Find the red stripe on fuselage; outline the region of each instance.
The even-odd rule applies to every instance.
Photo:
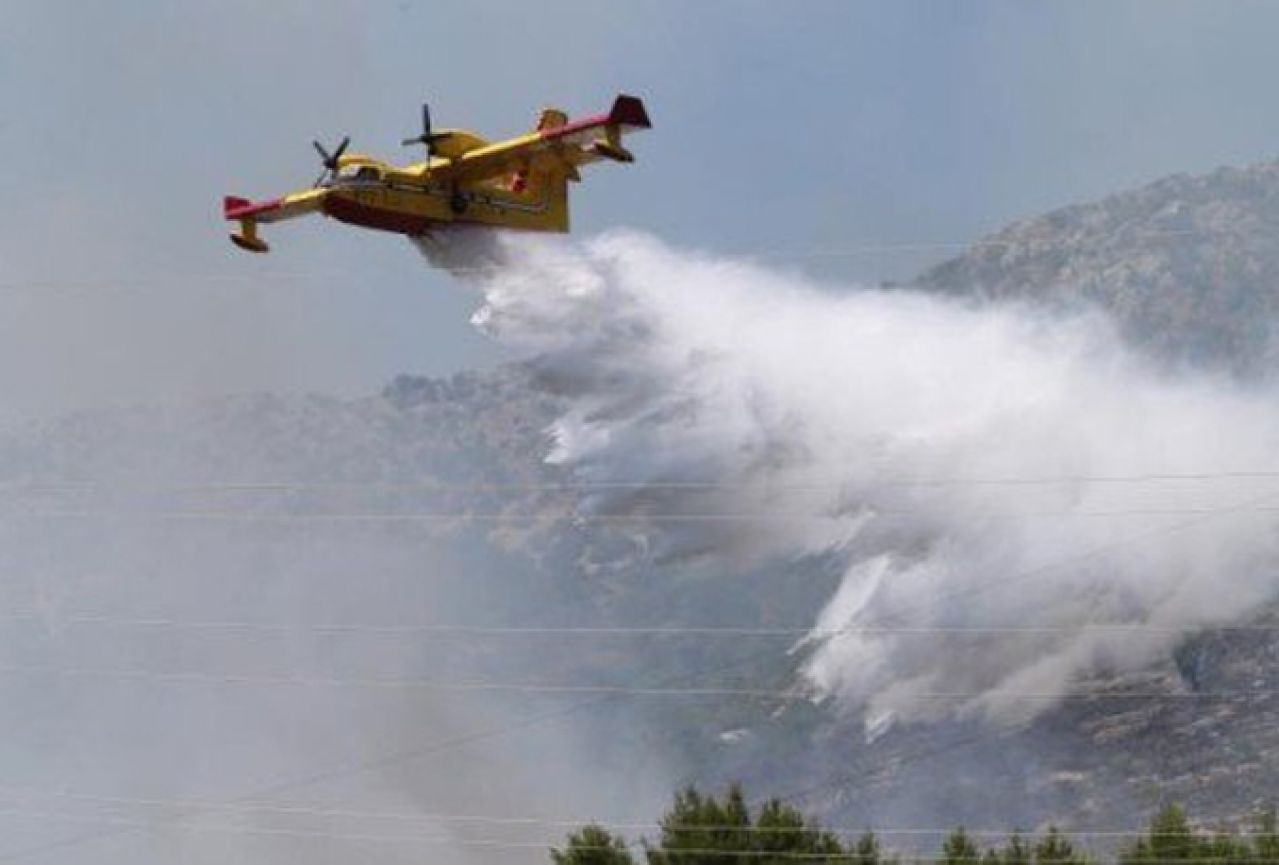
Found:
[[[602,114],[569,123],[562,126],[541,131],[540,135],[545,140],[549,140],[570,135],[577,132],[606,125],[610,118],[610,114]]]
[[[345,223],[391,232],[409,235],[422,234],[435,224],[435,220],[388,209],[368,206],[338,195],[329,195],[323,200],[322,209],[325,214]]]

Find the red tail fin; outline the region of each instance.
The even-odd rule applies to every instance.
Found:
[[[616,99],[608,116],[607,123],[646,129],[651,128],[652,124],[648,116],[642,100],[636,97],[627,95],[619,95]]]
[[[247,199],[234,196],[225,196],[223,204],[224,206],[224,217],[228,219],[235,218],[234,213],[249,206],[253,203]]]

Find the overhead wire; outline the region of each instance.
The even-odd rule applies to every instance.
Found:
[[[371,276],[394,276],[394,271],[345,271],[326,269],[313,271],[283,271],[279,270],[206,273],[139,274],[85,278],[16,280],[0,281],[0,292],[29,290],[70,291],[128,287],[162,287],[168,290],[175,283],[186,285],[205,283],[244,283],[260,285],[291,281],[321,282],[337,278],[366,283]],[[738,257],[744,264],[765,261],[838,259],[881,254],[975,250],[996,248],[1013,248],[1023,245],[1022,240],[989,237],[973,241],[926,241],[854,244],[826,247],[771,248],[751,250],[720,250],[718,254]],[[1136,229],[1119,228],[1101,232],[1105,237],[1122,237],[1126,240],[1149,238],[1224,237],[1236,236],[1234,232],[1214,229]],[[496,262],[490,264],[455,267],[441,266],[452,276],[484,275],[512,271],[513,265]],[[534,267],[540,272],[575,269],[579,266],[573,261],[540,261]]]
[[[441,813],[289,805],[267,802],[232,802],[204,799],[107,795],[0,785],[0,797],[55,800],[124,808],[167,809],[202,809],[239,817],[309,817],[325,819],[345,819],[417,824],[473,824],[510,827],[576,828],[589,824],[616,831],[668,830],[673,831],[732,831],[744,834],[775,835],[802,834],[813,830],[813,826],[778,825],[774,826],[699,823],[685,824],[670,820],[656,821],[609,819],[588,816],[560,817]],[[1094,838],[1160,837],[1180,833],[1163,833],[1153,830],[1073,828],[1067,831],[1072,838]],[[874,828],[873,835],[887,837],[932,836],[950,834],[956,827],[890,827]],[[867,831],[868,827],[821,823],[820,830],[852,838]],[[976,837],[1004,837],[1015,830],[966,827],[965,834]],[[1271,834],[1265,831],[1240,828],[1233,834],[1245,838]]]
[[[429,835],[412,833],[341,832],[304,829],[216,824],[194,824],[188,821],[159,818],[144,819],[7,807],[0,807],[0,816],[5,815],[46,820],[109,825],[115,827],[179,830],[189,832],[336,841],[436,845],[504,849],[544,849],[555,844],[555,840],[520,840]],[[674,848],[671,852],[684,855],[719,856],[814,861],[854,861],[863,857],[855,851],[833,853],[787,850],[763,850],[756,848],[698,847],[689,845]],[[917,863],[954,862],[954,857],[931,855],[911,855],[905,861]],[[1222,863],[1223,856],[1178,858],[1177,862],[1196,863]],[[613,847],[578,843],[573,848],[582,851],[593,850],[608,851]],[[644,841],[622,842],[625,847],[644,850]],[[1135,832],[1113,837],[1151,837],[1146,833]],[[729,827],[730,830],[748,834],[743,827]],[[1163,861],[1157,857],[1151,857],[1152,864]],[[981,861],[980,857],[973,857],[973,863]],[[702,830],[706,827],[691,827]]]
[[[824,637],[849,633],[886,634],[924,633],[1043,633],[1091,630],[1128,632],[1135,631],[1160,632],[1154,625],[1125,623],[1115,625],[1005,628],[999,627],[945,628],[902,625],[831,629],[780,628],[713,628],[689,626],[611,627],[588,626],[570,627],[509,627],[448,624],[379,625],[342,624],[305,626],[308,630],[337,632],[416,633],[448,633],[492,635],[507,634],[586,634],[637,635],[718,634],[738,636],[752,635]],[[249,622],[180,622],[173,620],[138,619],[124,620],[101,616],[74,616],[61,619],[36,611],[0,617],[11,620],[35,620],[70,624],[168,628],[292,631],[298,627]],[[1232,507],[1216,509],[1196,509],[1189,511],[1207,519],[1247,509],[1279,510],[1260,504],[1270,497],[1262,497]],[[1206,629],[1215,631],[1272,632],[1276,626],[1223,625]],[[1202,520],[1198,519],[1155,530],[1154,536],[1191,527]],[[1095,556],[1112,547],[1105,544],[1101,550],[1088,551],[1070,560]],[[1006,578],[992,582],[999,584],[1006,582]],[[305,519],[315,515],[296,515]],[[1182,509],[1174,513],[1188,513]],[[1040,569],[1032,569],[1031,576]]]
[[[468,747],[564,720],[586,710],[608,705],[621,699],[617,694],[592,694],[582,699],[547,710],[524,715],[520,720],[471,731],[409,748],[403,748],[331,767],[264,786],[230,801],[241,801],[274,796],[306,789],[364,774],[390,768],[401,770],[406,766],[430,757]],[[6,854],[0,854],[0,862],[14,862],[45,854],[53,850],[77,846],[127,831],[114,827],[101,828],[79,835],[33,846]],[[665,682],[673,686],[697,674],[728,672],[758,661],[759,654],[753,654],[692,673],[682,673],[665,677]],[[202,815],[196,813],[189,820],[200,820]]]
[[[0,479],[0,492],[138,492],[147,493],[292,492],[377,493],[446,492],[483,493],[527,492],[531,493],[556,492],[659,491],[703,491],[816,492],[848,490],[857,486],[856,482],[840,481],[678,480],[657,478],[603,480],[577,479],[558,481],[496,481],[462,482],[433,479],[412,481],[360,480],[298,481],[280,479],[186,480],[162,483],[141,483],[118,479],[32,478]],[[882,488],[908,487],[992,487],[1108,485],[1227,480],[1279,480],[1279,469],[1254,469],[1172,470],[1131,473],[1019,476],[882,477],[870,476],[863,482]]]
[[[755,513],[675,512],[594,513],[570,512],[509,512],[456,510],[415,512],[373,511],[268,512],[243,508],[228,509],[120,509],[57,509],[0,513],[0,519],[29,520],[155,520],[159,521],[282,524],[339,524],[534,523],[617,524],[625,525],[669,523],[705,524],[811,522],[844,522],[857,514],[759,512]],[[1011,511],[972,511],[969,515],[974,519],[1026,520],[1068,518],[1091,519],[1114,519],[1140,517],[1206,516],[1246,512],[1279,514],[1279,505],[1257,505],[1252,506],[1131,508],[1105,510]],[[928,515],[930,511],[919,509],[871,508],[866,515],[891,516]]]
[[[442,681],[410,677],[388,678],[293,675],[255,675],[186,670],[159,670],[10,665],[0,665],[0,676],[136,681],[151,684],[193,684],[351,688],[398,691],[491,692],[557,695],[601,695],[635,697],[735,697],[792,700],[812,700],[817,697],[809,690],[793,687],[781,689],[706,685],[676,687],[615,685],[611,684],[478,681]],[[1097,700],[1125,699],[1174,700],[1272,699],[1279,696],[1279,688],[1250,687],[1234,689],[1183,691],[1103,689],[1034,691],[997,691],[1002,697],[1024,699]],[[896,694],[895,698],[905,700],[967,700],[987,694],[990,688],[974,691],[921,691]]]
[[[795,626],[631,625],[488,625],[453,623],[293,622],[276,622],[245,620],[196,620],[75,614],[65,615],[52,611],[32,610],[0,614],[0,622],[22,622],[54,627],[91,627],[193,631],[222,631],[296,635],[309,633],[341,635],[406,636],[450,635],[484,637],[566,636],[601,637],[767,637],[791,639],[803,637],[820,638],[853,635],[1021,635],[1093,633],[1182,634],[1187,628],[1136,622],[1132,623],[1025,626],[974,625],[968,626],[852,626],[832,628]],[[1238,625],[1209,623],[1195,630],[1212,633],[1279,633],[1279,624]]]
[[[433,523],[451,521],[490,523],[569,521],[583,524],[684,522],[697,523],[835,521],[857,516],[899,516],[928,515],[929,509],[863,502],[844,506],[845,510],[796,511],[772,508],[753,511],[661,510],[610,512],[573,508],[565,513],[551,508],[529,511],[524,508],[494,511],[455,506],[425,510],[386,509],[351,511],[293,509],[288,511],[242,507],[125,507],[45,506],[0,512],[0,519],[153,519],[183,521],[262,522]],[[181,482],[169,484],[27,479],[0,482],[0,492],[12,495],[133,493],[161,495],[322,493],[326,494],[421,493],[561,493],[577,495],[611,491],[667,493],[672,492],[754,491],[770,497],[785,493],[853,491],[854,483],[771,483],[719,481],[597,481],[462,483],[441,481],[401,482],[294,482],[272,481]],[[1279,479],[1279,470],[1229,470],[1102,475],[969,478],[886,478],[873,481],[876,488],[1015,487],[1109,485]],[[1233,505],[1179,505],[1094,507],[1054,507],[972,510],[973,519],[1094,519],[1196,515],[1245,510],[1274,513],[1279,507],[1258,502],[1246,509]]]

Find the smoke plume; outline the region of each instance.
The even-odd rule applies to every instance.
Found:
[[[817,285],[797,274],[672,248],[646,236],[622,232],[579,244],[508,238],[484,246],[475,237],[426,250],[484,291],[476,325],[528,357],[543,386],[568,400],[555,425],[552,461],[573,467],[583,486],[584,510],[643,518],[668,556],[718,556],[728,565],[835,555],[842,561],[843,579],[799,647],[802,678],[815,695],[862,714],[871,733],[892,722],[971,716],[1006,723],[1026,720],[1067,698],[1091,675],[1135,670],[1165,655],[1190,631],[1238,621],[1275,596],[1278,541],[1273,525],[1279,482],[1266,474],[1279,456],[1279,409],[1270,390],[1200,374],[1162,371],[1125,346],[1099,310],[1066,317],[1027,305],[990,305],[904,290]]]

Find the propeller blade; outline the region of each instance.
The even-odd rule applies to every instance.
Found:
[[[312,188],[321,186],[328,177],[336,177],[339,167],[339,161],[349,146],[351,141],[350,136],[345,136],[331,154],[318,140],[311,141],[321,160],[324,170],[315,181]]]
[[[341,157],[350,145],[351,137],[345,136],[334,151],[331,153],[318,141],[313,141],[313,146],[319,155],[322,163],[328,171],[336,171]]]
[[[429,103],[423,103],[422,110],[422,124],[423,130],[421,135],[401,140],[402,146],[423,145],[427,151],[428,157],[434,155],[434,145],[453,136],[450,132],[433,133]]]

